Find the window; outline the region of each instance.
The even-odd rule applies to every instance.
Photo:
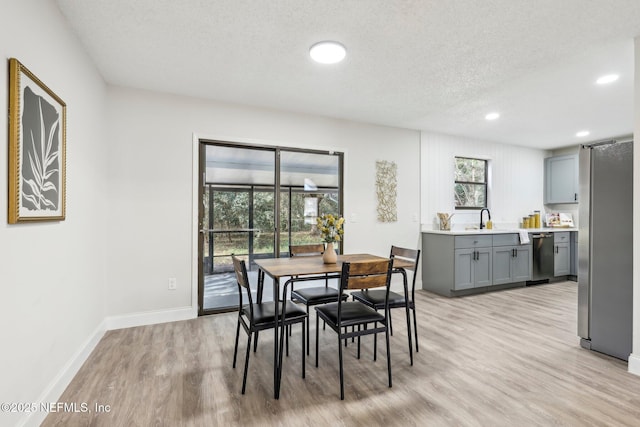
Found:
[[[455,183],[454,187],[455,197],[455,205],[456,209],[478,209],[487,207],[487,160],[461,157],[455,157]]]

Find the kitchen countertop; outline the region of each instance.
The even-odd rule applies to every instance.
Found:
[[[578,228],[572,227],[574,228],[544,228],[512,229],[489,229],[452,230],[448,231],[442,230],[422,230],[422,233],[453,235],[462,235],[485,234],[489,235],[500,234],[519,233],[520,230],[524,230],[529,233],[552,232],[577,232]]]

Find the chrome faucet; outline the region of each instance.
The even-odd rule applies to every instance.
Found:
[[[488,208],[483,208],[480,212],[480,229],[482,229],[486,226],[485,225],[482,218],[483,218],[483,212],[486,211],[488,215],[488,220],[491,220],[491,216],[490,212]]]

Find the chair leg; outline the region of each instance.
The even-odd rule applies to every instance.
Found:
[[[359,335],[357,339],[357,359],[360,359],[360,354],[361,340],[361,336]],[[358,325],[358,332],[362,331],[361,330],[361,325]]]
[[[318,367],[318,363],[319,345],[319,317],[317,313],[316,314],[316,336],[315,355],[315,364],[316,368]]]
[[[243,378],[242,390],[242,394],[245,394],[246,384],[248,369],[250,353],[251,341],[251,332],[248,337],[246,354],[245,358],[245,362]]]
[[[410,365],[413,366],[413,355],[412,342],[411,323],[409,310],[409,306],[407,303],[405,306],[406,315],[407,327],[407,333],[409,349],[410,357]]]
[[[308,328],[308,317],[306,322],[303,320],[301,327],[302,329],[302,343],[301,341],[302,349],[302,378],[305,378],[305,342],[306,342],[308,346],[308,334],[306,340],[305,337],[306,328]],[[304,324],[307,323],[306,325]]]
[[[413,315],[414,331],[415,336],[416,352],[419,352],[418,339],[417,327],[416,312],[415,307],[411,310],[413,311]]]
[[[376,361],[377,359],[377,339],[378,333],[374,333],[374,350],[373,360]],[[375,324],[374,322],[373,327],[376,328],[376,323]]]
[[[289,357],[289,336],[290,335],[286,334],[286,330],[285,332],[286,350],[286,356]],[[292,325],[288,325],[289,331]]]
[[[342,347],[340,342],[340,338],[338,338],[339,358],[339,362],[340,384],[340,392],[341,400],[344,400],[344,388],[343,367],[343,352]]]
[[[392,375],[391,368],[390,347],[390,343],[389,330],[387,327],[385,332],[386,338],[387,359],[388,371],[388,378],[389,386],[391,389],[392,385]]]
[[[259,332],[260,331],[256,331],[254,335],[254,354],[257,350],[258,338]]]
[[[391,316],[389,311],[388,322],[388,326],[390,330],[390,335],[393,336],[393,332],[392,321]]]
[[[310,335],[309,306],[308,304],[306,307],[307,316],[306,327],[306,335],[307,333],[306,342],[306,354],[309,355],[309,351],[310,344],[309,346]]]
[[[236,364],[237,354],[239,338],[240,326],[240,319],[238,318],[236,334],[234,352],[233,363],[233,367],[235,370]]]

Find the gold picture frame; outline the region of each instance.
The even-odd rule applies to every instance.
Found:
[[[13,224],[21,222],[46,221],[60,221],[65,219],[66,210],[66,104],[49,88],[15,58],[10,58],[9,63],[9,180],[8,223]]]

